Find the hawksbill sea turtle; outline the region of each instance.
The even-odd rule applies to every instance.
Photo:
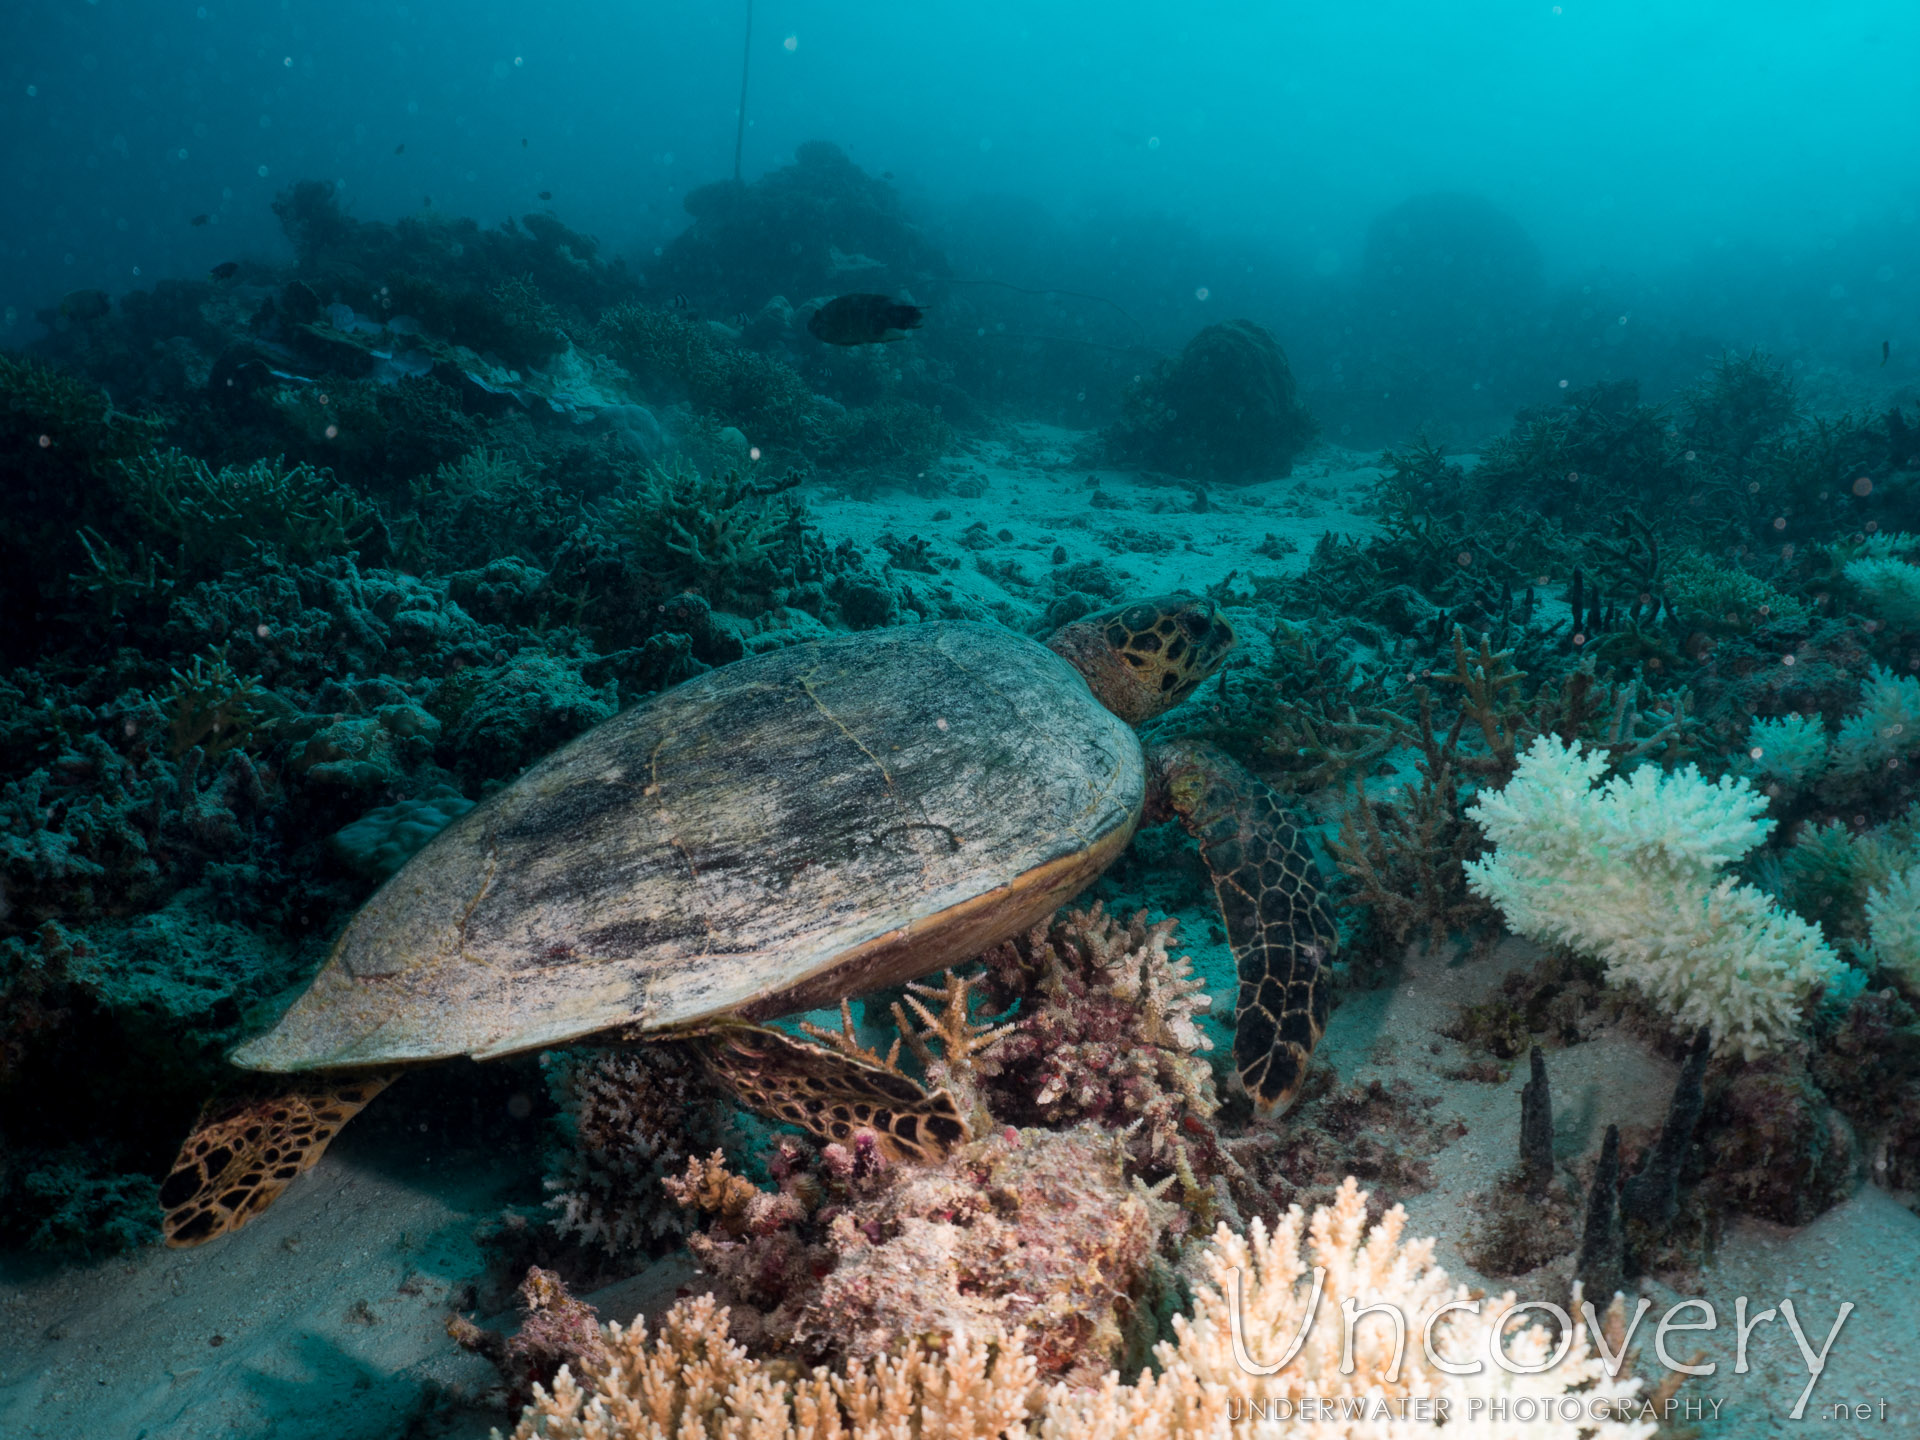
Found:
[[[210,1103],[160,1190],[168,1242],[194,1245],[243,1225],[316,1160],[337,1130],[404,1067],[460,1056],[490,1059],[590,1038],[692,1042],[717,1078],[751,1107],[835,1141],[866,1131],[893,1158],[935,1158],[969,1135],[952,1097],[855,1055],[830,1052],[758,1023],[959,964],[1050,916],[1120,855],[1142,820],[1182,819],[1208,864],[1239,979],[1232,1058],[1260,1114],[1279,1113],[1296,1096],[1328,1013],[1327,959],[1338,943],[1309,850],[1276,793],[1224,755],[1195,744],[1144,746],[1133,728],[1180,703],[1221,665],[1236,635],[1212,602],[1181,593],[1124,604],[1065,625],[1044,644],[990,624],[945,622],[861,632],[752,657],[707,673],[621,713],[544,759],[430,840],[349,922],[320,973],[273,1027],[233,1052],[235,1065],[279,1076],[269,1091]]]

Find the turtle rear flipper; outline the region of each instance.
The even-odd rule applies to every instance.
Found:
[[[1169,808],[1195,837],[1210,871],[1239,980],[1235,1014],[1234,1062],[1240,1080],[1262,1118],[1277,1115],[1292,1105],[1307,1074],[1311,1056],[1325,1029],[1330,999],[1329,959],[1339,944],[1338,932],[1316,880],[1318,865],[1278,794],[1223,753],[1203,745],[1176,743],[1157,749],[1151,761],[1159,792],[1150,803],[1163,817]]]
[[[213,1101],[205,1108],[160,1189],[163,1234],[169,1246],[190,1248],[239,1228],[270,1205],[295,1177],[312,1167],[341,1128],[394,1078],[390,1073],[327,1080],[313,1077],[275,1090]]]
[[[745,1106],[773,1120],[796,1124],[822,1140],[851,1144],[862,1131],[871,1135],[882,1154],[892,1161],[932,1162],[943,1158],[950,1150],[973,1137],[950,1092],[944,1088],[930,1093],[908,1076],[878,1060],[806,1042],[773,1028],[741,1024],[720,1027],[699,1037],[696,1042],[710,1073]]]

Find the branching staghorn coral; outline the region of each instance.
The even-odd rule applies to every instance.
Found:
[[[681,315],[634,304],[622,304],[603,313],[593,334],[597,344],[632,372],[649,393],[680,390],[696,408],[740,429],[752,445],[810,452],[820,444],[827,425],[827,408],[792,367],[749,349],[723,344],[704,323]]]
[[[803,1374],[795,1366],[755,1361],[729,1334],[729,1312],[708,1295],[678,1302],[665,1316],[658,1337],[650,1336],[644,1321],[606,1327],[607,1365],[578,1376],[563,1369],[550,1391],[538,1387],[511,1440],[993,1440],[1019,1433],[1036,1380],[1035,1364],[1016,1336],[1000,1341],[957,1335],[931,1344],[912,1338],[900,1356],[851,1361],[839,1372],[821,1366]]]
[[[235,674],[223,653],[214,652],[211,657],[195,656],[187,671],[172,670],[172,683],[156,698],[168,720],[168,754],[176,760],[198,744],[211,759],[248,744],[270,718],[272,713],[259,686],[259,676],[243,679]]]
[[[1832,770],[1842,775],[1862,775],[1897,764],[1903,756],[1920,747],[1920,678],[1911,675],[1899,676],[1877,664],[1862,687],[1859,709],[1843,721],[1832,748]]]
[[[650,467],[633,493],[613,506],[608,518],[633,544],[642,564],[664,589],[693,588],[717,603],[739,594],[767,587],[784,552],[796,548],[805,522],[804,506],[783,493],[799,482],[796,473],[771,483],[753,481],[734,471],[704,475],[677,459],[671,467]]]
[[[7,444],[27,452],[40,451],[76,462],[81,468],[100,477],[109,474],[114,462],[137,454],[152,444],[165,425],[155,417],[128,415],[116,409],[107,393],[86,381],[33,360],[0,354],[0,410]]]
[[[1840,978],[1843,963],[1812,924],[1780,908],[1772,896],[1720,873],[1765,838],[1773,823],[1760,817],[1768,802],[1743,781],[1705,782],[1691,764],[1670,776],[1649,765],[1592,789],[1607,767],[1606,756],[1544,736],[1534,741],[1505,790],[1483,792],[1467,810],[1498,846],[1494,854],[1466,865],[1470,887],[1499,907],[1509,927],[1534,939],[1562,943],[1605,960],[1610,980],[1631,984],[1687,1028],[1710,1027],[1717,1051],[1738,1051],[1750,1059],[1795,1034],[1810,996]]]
[[[1915,864],[1892,876],[1884,886],[1871,890],[1865,908],[1869,939],[1867,954],[1870,959],[1893,972],[1909,995],[1920,996],[1920,864]]]
[[[120,464],[121,483],[128,503],[158,535],[174,542],[183,569],[193,573],[217,570],[259,551],[273,550],[292,562],[304,562],[347,551],[366,539],[378,517],[339,487],[331,472],[302,463],[290,467],[278,460],[214,469],[176,449],[144,453]]]
[[[1454,1425],[1475,1426],[1473,1404],[1525,1397],[1577,1400],[1577,1418],[1566,1420],[1557,1404],[1525,1429],[1532,1440],[1649,1440],[1659,1402],[1641,1399],[1642,1382],[1605,1364],[1594,1352],[1577,1295],[1565,1353],[1550,1367],[1560,1341],[1542,1325],[1515,1326],[1513,1295],[1478,1301],[1431,1262],[1435,1241],[1404,1239],[1406,1216],[1398,1207],[1369,1229],[1365,1193],[1349,1178],[1330,1207],[1291,1209],[1271,1234],[1257,1222],[1247,1237],[1220,1226],[1194,1265],[1194,1303],[1133,1384],[1113,1370],[1089,1385],[1045,1387],[1026,1332],[993,1326],[909,1336],[900,1354],[799,1373],[789,1362],[756,1360],[730,1336],[730,1314],[709,1295],[676,1303],[653,1338],[641,1322],[602,1331],[606,1358],[560,1374],[523,1414],[512,1440],[985,1440],[1028,1435],[1039,1440],[1210,1440],[1270,1434],[1307,1399],[1327,1418],[1299,1423],[1320,1440],[1407,1440],[1431,1433],[1441,1401]],[[1346,1305],[1396,1307],[1408,1328],[1399,1354],[1390,1317],[1368,1317],[1355,1324],[1351,1366],[1342,1366]],[[1478,1374],[1449,1375],[1432,1364],[1420,1337],[1442,1305],[1456,1305],[1433,1322],[1434,1353],[1455,1365],[1478,1359]],[[1611,1310],[1599,1321],[1616,1353],[1624,1348],[1622,1320]],[[1488,1358],[1498,1342],[1515,1367],[1542,1367],[1519,1375]]]

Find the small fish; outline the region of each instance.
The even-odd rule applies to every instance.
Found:
[[[527,148],[529,144],[528,138],[523,137],[522,144],[523,148]]]
[[[106,292],[98,289],[87,289],[71,292],[62,298],[56,312],[67,320],[85,322],[103,318],[111,312],[111,301]]]
[[[921,308],[896,302],[887,295],[856,293],[838,297],[817,310],[808,321],[808,332],[824,343],[846,346],[893,342],[905,338],[905,331],[921,327],[925,315]]]
[[[238,274],[240,267],[239,262],[227,261],[214,266],[209,273],[215,281],[228,281]]]
[[[689,300],[683,293],[677,293],[670,302],[669,309],[678,312],[684,312],[692,309]]]
[[[1884,367],[1888,362],[1890,355],[1890,340],[1883,340],[1881,366]]]
[[[538,198],[543,201],[551,201],[552,195],[551,191],[544,190],[538,193]]]
[[[405,152],[405,143],[403,142],[396,145],[393,153],[397,156]]]
[[[189,223],[194,227],[202,227],[209,223],[211,218],[210,214],[202,213],[192,217]]]
[[[430,195],[425,195],[423,198],[423,207],[430,208],[433,202]]]

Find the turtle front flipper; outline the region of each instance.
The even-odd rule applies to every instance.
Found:
[[[793,1123],[823,1140],[852,1145],[862,1131],[871,1135],[880,1152],[892,1161],[934,1162],[973,1137],[950,1092],[944,1088],[931,1092],[879,1058],[809,1043],[774,1028],[748,1024],[726,1024],[692,1039],[712,1075],[746,1107],[772,1120]]]
[[[280,1085],[273,1090],[217,1099],[207,1104],[160,1189],[163,1234],[169,1247],[192,1247],[237,1229],[267,1208],[294,1178],[313,1166],[342,1126],[393,1080],[396,1071],[343,1077],[310,1076]]]
[[[1206,745],[1176,743],[1156,748],[1149,759],[1154,785],[1147,804],[1150,818],[1176,814],[1196,840],[1210,871],[1238,977],[1233,1053],[1238,1076],[1262,1118],[1279,1114],[1292,1104],[1306,1076],[1311,1054],[1323,1034],[1329,1008],[1328,960],[1338,945],[1338,933],[1316,879],[1319,867],[1277,793],[1224,754]]]

